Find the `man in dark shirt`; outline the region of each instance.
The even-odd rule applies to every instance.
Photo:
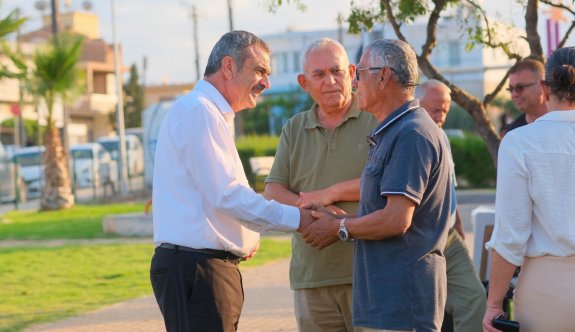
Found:
[[[544,67],[542,62],[532,59],[524,59],[512,67],[509,72],[509,86],[506,90],[510,92],[512,100],[518,110],[524,113],[503,130],[502,135],[514,129],[531,123],[539,117],[547,112],[547,108],[546,101],[543,95],[543,91],[539,84],[544,75]]]
[[[372,113],[380,124],[367,136],[370,147],[367,161],[361,177],[360,209],[357,216],[335,216],[322,212],[311,212],[319,219],[303,232],[304,239],[313,246],[322,248],[339,239],[343,241],[355,240],[353,280],[353,325],[358,328],[400,331],[439,331],[443,317],[446,294],[446,264],[444,254],[448,228],[447,222],[452,202],[451,180],[448,150],[441,132],[413,96],[418,74],[416,55],[409,45],[398,40],[375,40],[365,48],[357,69],[353,85],[356,89],[360,109]]]

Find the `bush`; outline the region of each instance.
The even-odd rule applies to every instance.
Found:
[[[250,157],[257,156],[275,156],[276,148],[279,141],[279,137],[266,135],[261,136],[251,135],[243,136],[236,140],[236,146],[246,174],[249,182],[254,188],[255,180],[249,161]]]
[[[495,187],[496,170],[485,143],[479,136],[469,134],[462,138],[450,138],[452,153],[455,165],[455,172],[458,179],[458,183],[460,187],[471,187],[475,188],[488,187]]]
[[[470,134],[466,134],[464,138],[450,138],[451,145],[459,187],[463,188],[468,187],[475,188],[494,187],[496,170],[486,146],[483,140],[478,136]],[[251,135],[239,137],[236,142],[237,149],[250,185],[255,189],[255,179],[249,161],[250,157],[255,156],[274,156],[279,141],[279,137],[266,135],[262,136]]]

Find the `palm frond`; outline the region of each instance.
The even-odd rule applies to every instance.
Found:
[[[18,29],[26,20],[26,18],[18,18],[18,15],[16,11],[13,11],[5,17],[0,19],[0,38],[3,38],[9,34],[18,30]]]

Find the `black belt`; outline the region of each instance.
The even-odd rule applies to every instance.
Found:
[[[226,261],[236,265],[242,260],[242,258],[228,251],[211,249],[197,249],[184,246],[167,243],[162,243],[159,247],[161,248],[179,251],[179,250],[184,251],[196,253],[208,256]]]

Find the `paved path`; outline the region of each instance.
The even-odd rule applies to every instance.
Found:
[[[258,332],[297,331],[293,310],[293,296],[288,284],[289,260],[281,260],[256,268],[242,271],[245,291],[245,302],[239,326],[239,332]],[[155,332],[164,331],[162,319],[153,296],[149,296],[113,305],[96,311],[53,323],[39,325],[28,328],[25,332],[38,332],[42,331],[59,332]],[[482,204],[489,205],[494,203],[494,190],[474,190],[458,193],[459,208],[461,213],[466,233],[466,240],[472,256],[473,242],[473,236],[470,214],[471,210]],[[42,245],[59,245],[57,240],[52,242],[48,241]],[[19,245],[18,240],[6,245],[13,246]]]
[[[239,332],[271,332],[282,331],[289,332],[297,330],[293,312],[293,296],[288,284],[288,278],[289,260],[285,259],[259,267],[248,269],[242,272],[245,291],[245,301],[239,327]],[[94,312],[51,323],[39,325],[28,328],[24,332],[127,332],[154,332],[165,331],[162,318],[153,296],[146,297],[132,300],[107,307]]]

